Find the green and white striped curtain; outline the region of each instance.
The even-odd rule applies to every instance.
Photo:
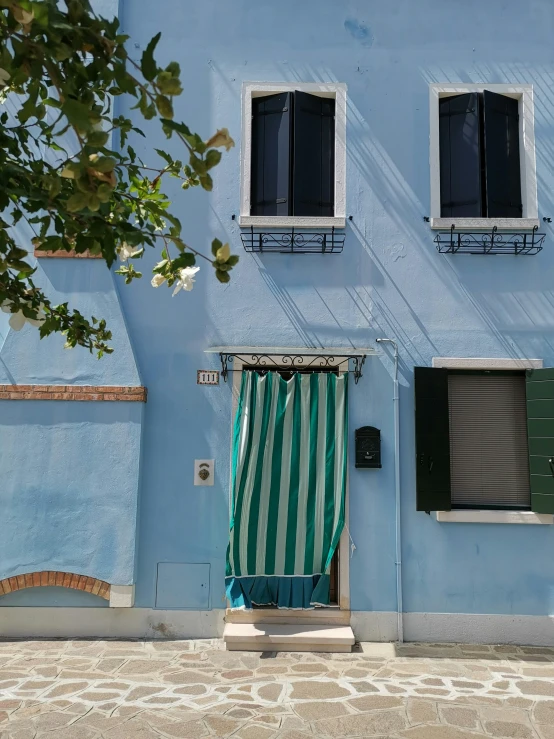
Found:
[[[279,607],[300,609],[329,604],[330,565],[344,525],[347,464],[347,373],[340,376],[330,373],[294,374],[288,382],[275,371],[262,375],[252,370],[242,373],[241,392],[234,426],[230,539],[227,557],[226,590],[232,608],[250,608],[254,605],[275,605]]]

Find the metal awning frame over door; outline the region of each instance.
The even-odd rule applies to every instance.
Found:
[[[228,373],[236,371],[235,360],[239,361],[241,370],[246,365],[251,368],[257,368],[269,370],[273,368],[286,369],[293,371],[313,371],[329,369],[337,369],[342,372],[347,371],[352,372],[356,385],[361,378],[363,366],[367,357],[377,355],[376,351],[371,348],[350,349],[346,347],[322,348],[306,348],[224,346],[207,349],[205,353],[220,354],[222,378],[227,381]],[[233,363],[233,367],[228,366]]]

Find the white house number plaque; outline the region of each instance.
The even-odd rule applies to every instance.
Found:
[[[197,370],[197,385],[219,385],[219,371],[209,370]]]

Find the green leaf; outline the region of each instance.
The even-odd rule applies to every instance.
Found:
[[[166,71],[170,72],[173,77],[179,77],[180,73],[180,66],[177,62],[173,61],[167,65],[166,70]]]
[[[26,123],[32,116],[37,114],[38,111],[35,100],[36,96],[31,96],[25,101],[18,112],[17,116],[21,123]]]
[[[101,202],[97,195],[93,193],[92,192],[89,196],[87,205],[90,210],[94,212],[99,210]]]
[[[77,192],[68,199],[66,207],[71,212],[77,212],[84,209],[88,203],[88,197],[87,193],[81,192]]]
[[[199,179],[201,185],[206,191],[211,192],[213,188],[213,181],[210,175],[208,174],[204,174],[206,175],[200,175]]]
[[[171,131],[175,131],[182,134],[184,137],[192,135],[189,128],[183,123],[164,118],[162,118],[161,121],[164,127]]]
[[[183,91],[179,78],[172,77],[170,73],[165,71],[157,75],[156,84],[161,93],[167,95],[176,96],[181,94]]]
[[[91,115],[91,111],[88,106],[85,105],[77,100],[71,98],[67,98],[62,105],[62,110],[71,125],[76,126],[79,130],[88,131],[92,128]]]
[[[169,165],[173,164],[173,159],[169,154],[164,151],[160,149],[156,148],[155,150],[158,155]]]
[[[33,268],[25,262],[20,260],[16,260],[9,263],[9,268],[13,269],[17,269],[18,271],[24,275],[34,272]]]
[[[220,283],[228,283],[230,280],[230,275],[226,272],[219,269],[216,269],[216,277]]]
[[[198,157],[193,153],[191,153],[190,158],[190,164],[195,173],[199,175],[206,175],[207,169],[206,162]]]
[[[93,131],[88,135],[87,140],[88,144],[95,147],[103,147],[108,142],[109,138],[109,133],[102,131]]]
[[[206,166],[208,170],[212,168],[218,164],[221,160],[222,156],[221,152],[220,152],[215,149],[210,149],[206,154],[205,158]]]
[[[167,119],[172,119],[174,115],[173,106],[169,98],[164,95],[156,95],[156,104],[158,111],[164,120]]]
[[[193,266],[196,264],[196,259],[194,254],[190,252],[182,252],[179,256],[172,260],[173,266],[175,269]]]
[[[112,193],[112,188],[106,183],[104,183],[99,186],[96,194],[101,203],[105,203],[109,201],[111,197]]]
[[[147,81],[151,81],[156,77],[157,67],[154,57],[154,51],[161,37],[161,33],[157,33],[151,40],[143,53],[141,61],[141,70],[144,77]]]
[[[101,157],[92,164],[93,168],[97,171],[101,173],[106,173],[112,171],[115,167],[117,163],[116,159],[112,157]]]
[[[150,104],[146,106],[144,110],[142,110],[143,115],[146,120],[150,120],[154,118],[156,115],[156,108],[154,104],[155,103],[150,103]]]
[[[211,249],[213,256],[216,257],[218,251],[223,245],[221,241],[219,239],[215,238],[212,242]]]

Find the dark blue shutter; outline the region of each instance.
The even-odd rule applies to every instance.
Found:
[[[265,97],[253,98],[252,103],[252,159],[251,182],[251,216],[291,216],[290,176],[291,170],[290,160],[291,156],[291,93],[281,93]]]
[[[451,510],[450,442],[449,433],[448,369],[414,367],[415,402],[416,480],[416,510],[423,511]]]
[[[335,98],[324,98],[302,92],[296,90],[294,99],[293,190],[293,215],[298,216],[334,216],[334,184]]]
[[[483,216],[481,188],[481,144],[479,106],[481,100],[476,92],[439,99],[439,106],[441,217],[478,217]]]
[[[520,168],[518,100],[484,90],[484,130],[487,217],[522,217],[521,180]]]

